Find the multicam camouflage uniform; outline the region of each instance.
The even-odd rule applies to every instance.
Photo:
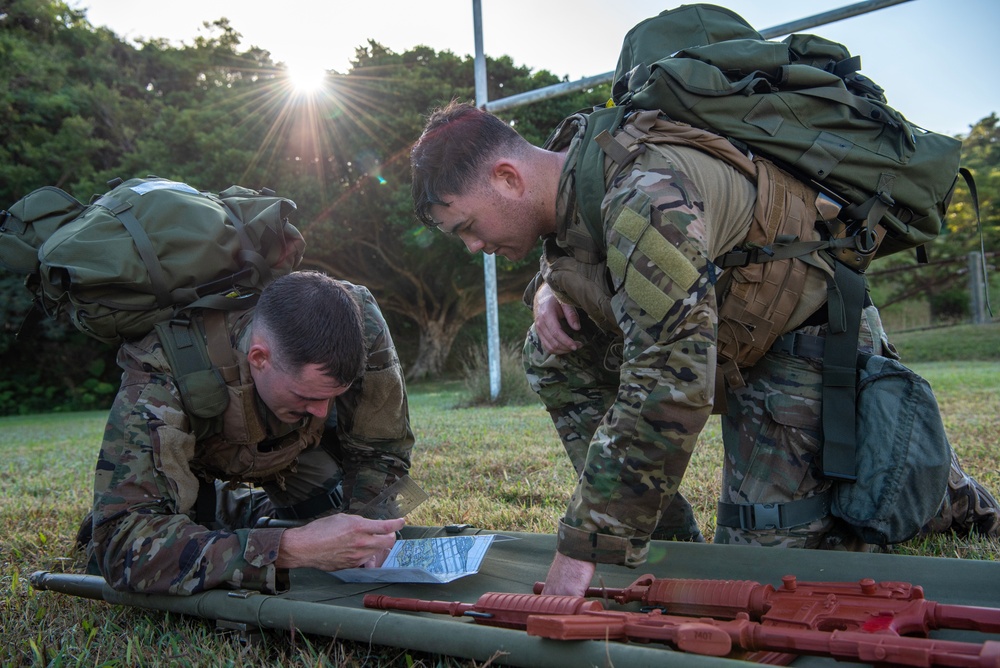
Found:
[[[722,161],[705,158],[696,149],[648,150],[610,184],[602,207],[612,292],[610,303],[614,325],[605,332],[589,321],[580,335],[586,344],[578,352],[546,356],[532,327],[525,345],[525,365],[529,380],[544,402],[581,477],[558,532],[558,550],[567,556],[591,562],[637,565],[645,561],[651,536],[671,533],[698,533],[683,500],[670,511],[673,518],[663,522],[663,515],[676,495],[693,448],[711,412],[715,389],[716,281],[720,272],[709,258],[734,246],[748,231],[756,194],[750,182]],[[576,254],[587,234],[575,213],[574,166],[585,120],[575,116],[558,130],[548,148],[556,151],[568,146],[567,166],[561,178],[557,210],[562,224],[554,242],[566,253]],[[686,172],[702,174],[714,197],[703,198]],[[557,296],[573,303],[570,297],[556,290]],[[708,218],[725,223],[709,226]],[[685,526],[670,525],[686,518]]]
[[[340,484],[346,507],[363,505],[409,469],[412,443],[405,389],[392,339],[375,300],[366,288],[344,283],[362,309],[368,357],[364,376],[335,401],[327,428],[321,418],[309,418],[291,426],[278,421],[256,396],[246,361],[253,311],[231,314],[227,322],[241,377],[237,388],[230,387],[231,397],[222,434],[196,438],[156,333],[121,347],[117,361],[124,370],[121,388],[110,413],[96,471],[91,552],[103,577],[117,590],[187,594],[219,586],[240,587],[273,592],[284,589],[286,574],[274,567],[283,528],[251,528],[255,520],[280,506],[332,510],[327,496]],[[220,493],[213,523],[196,514],[201,480],[213,480]],[[239,483],[252,483],[263,488],[253,489]]]
[[[619,175],[606,165],[607,194],[602,205],[611,299],[580,298],[580,290],[562,291],[548,279],[557,297],[586,311],[582,330],[571,334],[583,344],[579,350],[561,355],[545,354],[533,326],[524,345],[524,363],[530,384],[541,397],[580,478],[558,532],[558,551],[582,561],[636,565],[645,562],[651,537],[699,538],[696,523],[678,488],[700,432],[712,411],[715,393],[717,312],[715,286],[721,272],[712,261],[741,242],[749,230],[757,191],[748,179],[721,161],[688,147],[649,146]],[[725,390],[727,411],[722,422],[726,455],[722,485],[722,503],[757,508],[805,499],[806,517],[774,527],[719,526],[714,540],[719,543],[865,549],[821,503],[830,482],[815,476],[820,431],[821,357],[771,351],[746,376],[746,387]],[[541,272],[524,296],[529,305],[539,282],[545,280],[547,257],[564,253],[579,262],[582,274],[600,282],[604,274],[594,245],[576,211],[574,164],[586,120],[576,115],[559,127],[546,148],[568,151],[557,202],[558,234],[545,240]],[[875,307],[865,308],[859,345],[862,351],[891,355]],[[822,337],[825,325],[806,325],[795,334]]]

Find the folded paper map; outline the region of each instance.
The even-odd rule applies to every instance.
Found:
[[[439,583],[445,583],[478,572],[481,563],[495,536],[491,535],[474,535],[406,540],[397,540],[381,568],[356,568],[330,572],[336,577],[346,582]]]

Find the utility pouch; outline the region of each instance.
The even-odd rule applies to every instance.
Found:
[[[934,395],[927,381],[895,360],[875,355],[859,355],[858,360],[857,421],[857,479],[854,483],[842,482],[834,485],[831,512],[848,523],[856,535],[869,543],[882,545],[901,542],[913,537],[938,511],[946,490],[951,460],[951,449]]]

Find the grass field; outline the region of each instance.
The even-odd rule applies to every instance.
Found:
[[[103,414],[83,413],[0,418],[0,662],[2,666],[141,665],[466,666],[470,662],[392,649],[377,650],[324,638],[268,633],[262,645],[245,646],[201,620],[114,606],[85,599],[32,590],[27,577],[35,570],[72,570],[71,545],[78,523],[90,504],[92,470],[103,427]],[[411,387],[411,418],[418,439],[412,474],[432,496],[408,518],[415,525],[466,523],[489,529],[551,533],[573,486],[574,476],[543,410],[537,406],[455,409],[463,400],[459,383]],[[1000,466],[997,453],[1000,423],[1000,324],[912,333],[897,342],[905,359],[923,360],[910,364],[935,387],[951,441],[966,469],[993,491],[1000,491]],[[682,489],[694,506],[706,537],[714,533],[714,514],[722,450],[718,419],[714,417],[702,437]],[[897,553],[977,559],[1000,560],[1000,543],[940,536],[895,547]]]

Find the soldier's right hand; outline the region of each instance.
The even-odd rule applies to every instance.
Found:
[[[314,520],[304,526],[285,530],[280,540],[278,556],[274,564],[280,568],[310,567],[329,571],[379,564],[395,541],[395,532],[401,530],[405,523],[403,518],[383,520],[370,520],[357,515],[337,514]]]
[[[580,317],[575,307],[559,301],[547,284],[543,284],[536,292],[533,302],[533,309],[535,330],[546,353],[559,355],[577,350],[580,346],[579,342],[575,341],[563,326],[564,322],[572,330],[579,331],[581,326]]]

